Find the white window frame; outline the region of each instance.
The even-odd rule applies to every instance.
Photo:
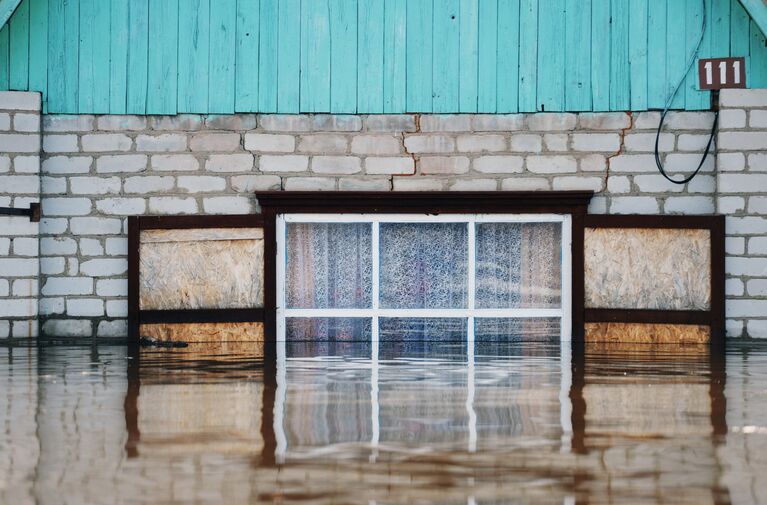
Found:
[[[561,318],[560,338],[563,343],[571,341],[572,319],[571,305],[572,301],[572,220],[569,214],[351,214],[314,214],[292,213],[276,215],[276,243],[277,247],[276,276],[276,341],[284,343],[277,348],[283,351],[286,338],[285,320],[289,317],[362,317],[372,319],[371,340],[373,351],[377,353],[378,341],[378,320],[382,317],[402,317],[467,318],[468,345],[473,349],[474,339],[474,317],[530,318],[555,317]],[[382,309],[378,308],[379,288],[379,227],[381,223],[447,223],[468,224],[468,261],[467,309]],[[363,309],[299,309],[286,307],[285,292],[285,280],[287,260],[286,247],[286,223],[370,223],[372,227],[372,307]],[[476,241],[476,223],[561,223],[562,228],[561,251],[561,307],[556,309],[475,309]]]

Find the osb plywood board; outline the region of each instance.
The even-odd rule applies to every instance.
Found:
[[[614,342],[644,344],[668,343],[673,344],[697,344],[710,342],[710,327],[703,325],[661,324],[627,323],[585,323],[585,342]]]
[[[709,310],[711,297],[710,288],[711,277],[710,234],[709,230],[681,229],[622,229],[608,228],[602,229],[586,228],[585,233],[585,304],[587,308],[673,310]]]
[[[263,237],[261,229],[196,229],[192,230],[149,230],[141,232],[140,259],[140,308],[144,310],[237,308],[263,307]]]
[[[224,342],[228,341],[247,342],[264,342],[263,323],[257,322],[238,322],[236,323],[172,323],[142,324],[139,331],[141,337],[162,341],[199,342]]]

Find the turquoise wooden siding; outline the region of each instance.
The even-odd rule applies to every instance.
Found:
[[[498,112],[644,110],[662,107],[675,83],[681,78],[688,55],[696,40],[702,16],[700,0],[23,0],[0,33],[0,89],[43,91],[46,110],[52,113],[106,113],[153,114],[261,112],[401,113],[406,112]],[[764,35],[738,0],[707,0],[707,31],[700,56],[747,56],[749,86],[767,88],[767,48]],[[673,106],[679,109],[697,110],[709,108],[710,94],[697,90],[696,75],[689,75]]]

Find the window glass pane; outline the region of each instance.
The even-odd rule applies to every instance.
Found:
[[[294,341],[315,341],[319,340],[332,341],[369,341],[371,337],[371,318],[294,318],[290,317],[286,319],[286,339]]]
[[[392,223],[380,225],[380,307],[385,308],[465,308],[467,304],[468,248],[467,225],[463,223]]]
[[[321,223],[288,223],[287,228],[286,303],[288,308],[369,308],[372,304],[372,288],[371,225],[367,223],[345,223],[341,224]]]
[[[475,318],[475,342],[499,342],[526,341],[558,339],[560,335],[561,322],[560,318]]]
[[[460,342],[465,340],[467,336],[467,319],[463,318],[379,318],[379,341],[384,342],[432,340],[442,342]]]
[[[557,308],[561,306],[561,270],[562,266],[561,245],[562,238],[561,223],[487,223],[476,225],[476,308]]]

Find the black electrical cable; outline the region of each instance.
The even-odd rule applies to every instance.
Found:
[[[698,166],[692,174],[680,180],[673,179],[668,175],[660,158],[659,149],[659,141],[663,125],[672,103],[690,71],[699,53],[702,41],[704,37],[707,19],[706,0],[702,0],[702,22],[701,31],[695,49],[691,55],[685,72],[667,102],[662,113],[656,135],[654,151],[656,165],[661,175],[670,182],[679,185],[688,183],[699,173],[707,158],[717,128],[719,112],[718,107],[715,111],[714,121],[704,154]]]

